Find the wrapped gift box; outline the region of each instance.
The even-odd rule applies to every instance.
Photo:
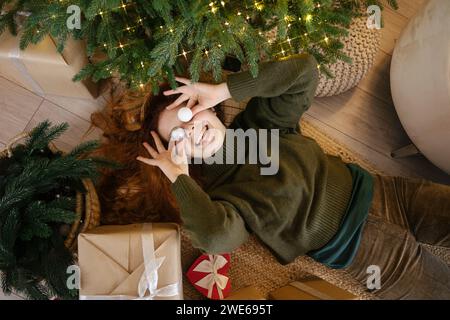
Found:
[[[264,296],[253,286],[248,286],[231,293],[225,300],[266,300]]]
[[[323,280],[317,278],[306,280],[293,282],[286,286],[280,288],[274,291],[269,294],[270,299],[277,300],[354,300],[358,297]]]
[[[98,96],[98,86],[91,81],[87,80],[80,82],[73,82],[72,79],[88,62],[86,54],[85,45],[83,41],[69,39],[62,54],[58,53],[56,47],[55,43],[50,36],[45,37],[42,41],[35,45],[31,44],[24,50],[20,50],[19,46],[20,38],[20,34],[16,37],[5,31],[0,36],[0,75],[32,91],[41,96],[50,95],[54,95],[77,98],[94,98]]]
[[[136,299],[161,300],[168,299],[172,300],[183,299],[182,288],[182,275],[179,232],[177,224],[135,224],[123,226],[102,226],[78,235],[78,253],[80,272],[80,299],[89,300]]]

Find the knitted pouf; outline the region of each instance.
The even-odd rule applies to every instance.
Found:
[[[366,74],[372,66],[380,45],[381,31],[367,28],[367,17],[355,18],[349,29],[349,35],[343,39],[344,47],[343,52],[352,59],[352,64],[340,61],[328,66],[334,76],[333,78],[328,78],[325,74],[321,73],[318,87],[315,95],[318,97],[333,96],[344,92],[356,86]]]

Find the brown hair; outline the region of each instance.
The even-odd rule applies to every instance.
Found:
[[[150,157],[142,144],[144,140],[154,147],[154,143],[149,131],[157,131],[159,116],[166,106],[173,102],[178,96],[166,96],[161,93],[169,88],[169,84],[162,84],[157,95],[145,94],[128,91],[111,101],[104,111],[93,114],[91,118],[94,125],[103,130],[106,141],[98,151],[99,154],[115,161],[122,165],[121,169],[105,170],[98,184],[98,192],[102,207],[102,224],[121,224],[151,222],[181,222],[176,201],[171,191],[171,183],[159,168],[143,164],[135,159],[138,155]],[[190,175],[200,183],[199,166],[190,166]],[[217,114],[222,119],[222,113]]]

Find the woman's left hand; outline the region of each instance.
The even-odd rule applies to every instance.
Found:
[[[157,151],[146,142],[142,143],[153,159],[142,157],[140,156],[136,159],[148,165],[159,167],[171,182],[175,182],[178,176],[184,174],[189,175],[188,164],[188,159],[185,151],[184,138],[180,143],[176,143],[172,139],[167,150],[166,148],[165,148],[159,136],[156,132],[152,131],[151,133],[156,145]]]

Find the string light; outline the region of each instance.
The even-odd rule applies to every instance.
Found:
[[[211,11],[214,15],[216,13],[217,9],[218,8],[214,6],[214,2],[210,2],[209,5],[211,7]]]
[[[261,2],[255,2],[254,4],[255,8],[259,11],[263,10],[264,6]]]
[[[308,14],[305,19],[307,21],[305,22],[310,22],[312,20],[313,16],[310,14]]]

